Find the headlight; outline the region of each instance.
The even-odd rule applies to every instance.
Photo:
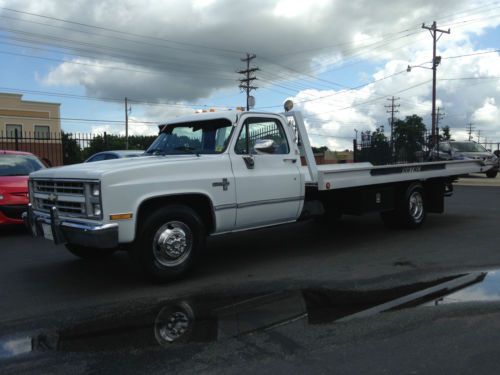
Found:
[[[93,212],[94,216],[99,217],[101,216],[102,212],[100,204],[93,204]]]
[[[4,196],[0,194],[0,200],[3,200],[4,198]]]
[[[88,218],[97,219],[102,219],[101,193],[100,182],[88,182],[85,189],[86,211]]]
[[[91,194],[96,197],[100,196],[100,184],[96,183],[98,184],[92,184],[91,187]]]

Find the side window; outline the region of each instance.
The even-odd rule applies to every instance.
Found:
[[[87,161],[89,162],[93,162],[105,160],[106,156],[106,154],[99,154],[97,155],[96,155],[92,157]]]
[[[22,125],[18,124],[6,124],[6,136],[9,138],[15,138],[16,134],[16,130],[17,132],[18,139],[22,137]]]
[[[107,160],[116,159],[119,157],[117,155],[113,154],[105,154],[105,159],[103,160]]]
[[[47,140],[50,139],[50,130],[49,126],[35,125],[34,127],[35,139],[43,140]]]
[[[255,154],[258,152],[253,148],[257,140],[273,140],[273,145],[264,152],[260,152],[258,153],[273,154],[288,154],[290,150],[285,133],[281,124],[278,120],[266,118],[250,118],[245,121],[236,143],[235,150],[235,154]]]

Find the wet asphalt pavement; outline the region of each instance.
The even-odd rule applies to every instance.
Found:
[[[47,348],[34,354],[23,354],[4,359],[5,370],[13,373],[24,370],[31,372],[88,372],[94,370],[132,371],[137,370],[190,372],[194,370],[209,372],[285,372],[394,373],[463,372],[492,373],[500,367],[500,346],[491,344],[500,342],[500,310],[497,302],[458,304],[443,303],[436,307],[420,307],[383,313],[343,323],[333,323],[332,311],[338,314],[339,306],[331,306],[331,301],[342,301],[342,308],[352,313],[384,302],[384,296],[398,297],[387,292],[401,288],[404,295],[412,292],[411,286],[420,286],[469,272],[500,268],[500,187],[458,186],[453,197],[447,198],[445,215],[429,215],[425,226],[418,231],[386,230],[376,215],[343,218],[337,225],[326,228],[311,222],[211,239],[197,267],[187,279],[164,285],[151,285],[135,270],[124,253],[117,254],[108,260],[96,263],[79,260],[49,242],[32,239],[21,229],[9,228],[0,232],[0,251],[3,256],[0,275],[0,368],[2,364],[2,345],[23,347],[23,337],[36,338],[37,346]],[[216,320],[215,330],[204,323],[202,332],[225,338],[219,340],[201,340],[165,348],[158,345],[152,329],[165,306],[175,301],[183,302],[197,300],[193,295],[212,302],[201,322]],[[300,293],[299,303],[292,298],[293,306],[277,303],[283,309],[269,321],[258,311],[238,310],[236,319],[219,318],[236,315],[220,314],[227,306],[252,304],[277,292]],[[113,332],[121,332],[122,338],[111,340],[111,347],[98,349],[89,337],[79,349],[60,350],[68,340],[73,342],[84,333],[94,332],[93,338],[104,337],[96,322],[111,316],[118,323]],[[311,294],[315,303],[329,301],[325,307],[329,321],[311,324]],[[145,335],[133,336],[131,326],[137,325],[144,318]],[[368,303],[366,298],[353,304],[353,293],[372,293]],[[248,318],[259,333],[241,330]],[[221,324],[231,332],[239,334],[221,335]],[[138,314],[123,318],[130,310]],[[140,344],[144,339],[154,345]],[[262,332],[269,324],[274,328]],[[127,336],[133,343],[127,347]],[[179,319],[179,327],[186,323]]]

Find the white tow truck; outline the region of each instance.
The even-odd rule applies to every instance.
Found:
[[[204,245],[206,237],[288,223],[313,217],[334,219],[343,214],[360,214],[366,212],[379,212],[387,225],[416,228],[423,224],[427,213],[443,213],[444,197],[452,193],[452,182],[457,176],[482,171],[482,163],[476,160],[432,162],[378,166],[367,163],[316,165],[301,112],[289,111],[282,114],[253,112],[224,111],[203,113],[174,119],[160,126],[159,136],[142,157],[88,163],[41,170],[30,175],[29,183],[30,203],[24,219],[34,235],[64,244],[71,253],[83,258],[102,258],[119,249],[127,249],[135,262],[153,279],[164,280],[180,276],[190,268]],[[302,166],[301,155],[305,158],[306,166]]]

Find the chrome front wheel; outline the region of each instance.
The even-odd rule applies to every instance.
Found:
[[[198,213],[191,208],[183,205],[169,205],[158,209],[147,216],[140,224],[137,237],[130,249],[129,253],[134,263],[139,266],[151,278],[156,281],[166,281],[183,276],[193,265],[199,253],[204,246],[206,234],[205,226]]]
[[[160,227],[156,232],[153,239],[153,256],[157,262],[166,267],[174,267],[184,262],[189,257],[193,244],[193,234],[189,226],[182,222],[178,221],[169,221]]]

